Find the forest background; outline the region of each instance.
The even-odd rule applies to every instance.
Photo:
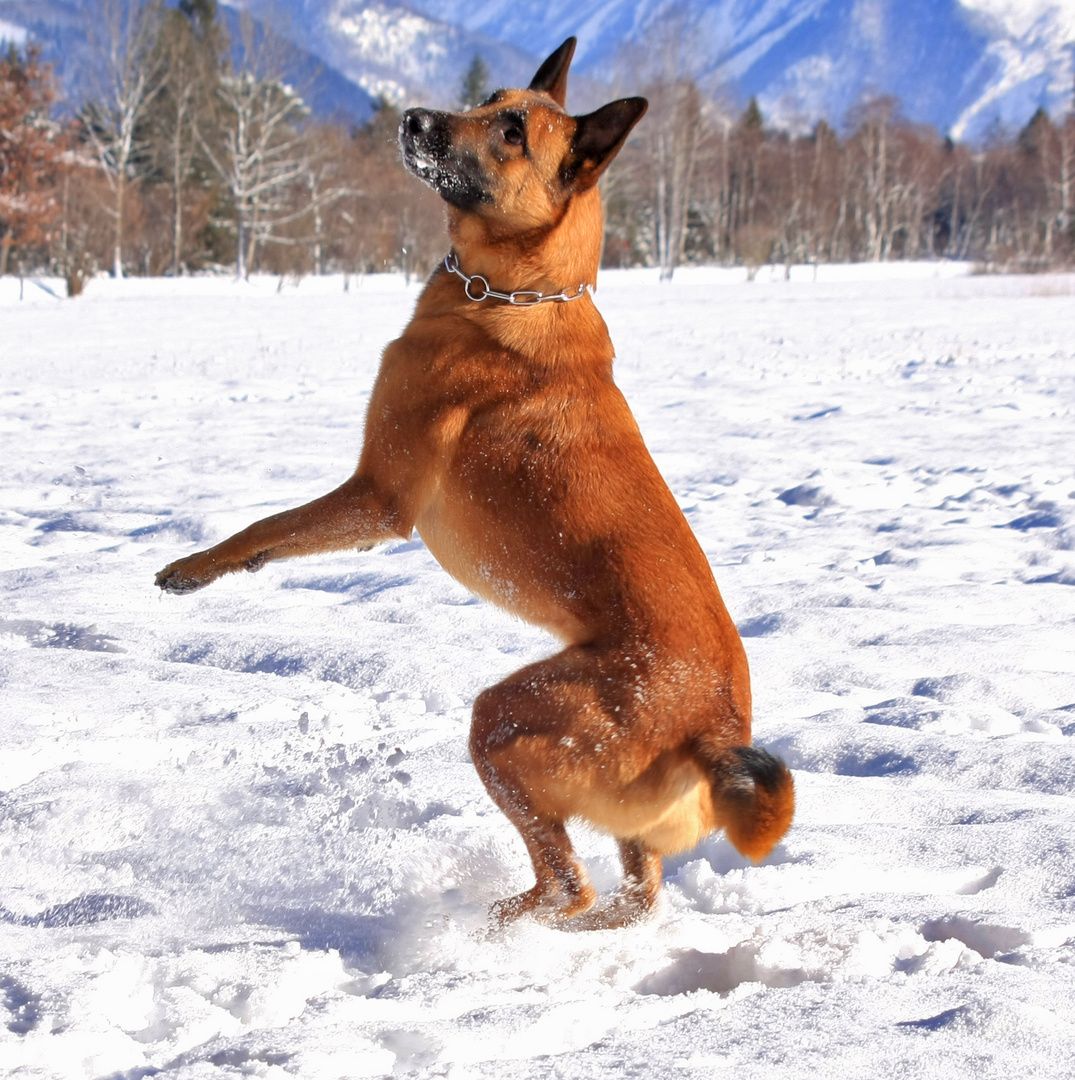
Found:
[[[213,0],[102,0],[93,33],[91,92],[70,103],[32,42],[0,56],[0,273],[61,275],[74,295],[94,273],[178,275],[204,271],[293,275],[393,271],[424,276],[447,247],[438,197],[404,175],[395,143],[400,111],[385,100],[363,127],[314,118],[299,87],[286,82],[283,44],[262,24],[240,18],[237,34],[228,32]],[[891,96],[866,97],[845,117],[819,121],[803,134],[769,128],[755,101],[736,107],[732,95],[706,95],[689,75],[689,31],[669,21],[642,56],[624,54],[612,93],[643,93],[651,109],[603,185],[606,222],[604,266],[656,266],[666,279],[682,264],[760,265],[942,258],[973,261],[999,271],[1070,267],[1075,256],[1075,93],[1063,117],[1039,109],[1017,133],[996,126],[980,144],[959,143],[905,117]],[[456,106],[472,107],[489,93],[487,66],[477,54],[458,91]]]

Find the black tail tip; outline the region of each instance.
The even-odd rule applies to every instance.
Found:
[[[762,748],[753,746],[733,747],[734,754],[738,757],[742,772],[748,776],[757,787],[769,792],[777,792],[787,780],[788,768],[783,761]]]

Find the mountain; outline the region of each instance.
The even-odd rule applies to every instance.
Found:
[[[465,70],[479,53],[488,66],[492,85],[516,84],[531,77],[538,61],[525,44],[516,47],[479,32],[469,31],[437,16],[435,3],[424,15],[405,3],[358,0],[222,0],[231,10],[248,9],[265,25],[299,45],[376,98],[385,97],[394,104],[413,103],[456,104]]]
[[[365,118],[373,100],[383,96],[395,103],[452,104],[473,56],[480,54],[490,69],[492,85],[525,84],[538,61],[571,33],[579,37],[571,104],[587,108],[608,90],[596,88],[603,83],[633,92],[657,75],[691,73],[711,92],[740,104],[755,95],[769,123],[794,129],[807,127],[822,116],[838,123],[865,96],[890,93],[900,99],[905,115],[960,138],[979,139],[997,124],[1021,128],[1040,105],[1057,117],[1071,106],[1075,81],[1075,0],[547,0],[540,8],[503,0],[221,0],[230,22],[242,7],[294,46],[293,65],[304,73],[295,84],[321,87],[309,96],[316,112]],[[50,53],[77,84],[80,27],[85,21],[84,5],[62,0],[0,0],[0,37],[30,33],[46,42]]]
[[[93,76],[96,60],[91,43],[95,4],[60,0],[0,0],[0,40],[22,46],[32,41],[42,46],[42,58],[52,65],[60,83],[64,100],[69,104],[76,103],[93,93]],[[304,49],[297,42],[283,36],[276,51],[286,79],[296,87],[318,117],[334,118],[353,123],[365,123],[376,108],[376,98],[353,80],[339,73],[317,55]],[[221,14],[234,42],[240,41],[238,12],[222,7]]]
[[[1071,106],[1075,71],[1075,0],[679,0],[546,0],[539,12],[514,0],[409,0],[413,8],[467,29],[544,55],[570,34],[578,36],[577,69],[607,80],[650,69],[692,72],[713,90],[726,89],[742,101],[756,95],[766,116],[780,125],[801,126],[823,116],[837,121],[866,94],[895,94],[912,120],[928,122],[958,138],[979,137],[997,120],[1010,127],[1022,127],[1040,104],[1057,116]],[[670,52],[664,43],[671,37],[684,43]]]

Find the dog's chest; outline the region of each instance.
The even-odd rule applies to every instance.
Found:
[[[572,611],[578,598],[570,549],[573,537],[565,491],[563,447],[554,448],[542,427],[529,422],[524,409],[489,410],[462,427],[443,455],[415,523],[424,542],[445,569],[475,593],[567,640],[578,638],[581,624]]]
[[[494,512],[466,513],[463,504],[438,494],[430,501],[416,523],[416,528],[428,548],[444,569],[471,591],[527,621],[541,626],[565,641],[579,641],[584,635],[582,621],[572,612],[573,590],[556,565],[558,559],[539,556],[535,561],[533,540],[505,528]]]

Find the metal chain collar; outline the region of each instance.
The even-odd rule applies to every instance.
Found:
[[[444,264],[446,270],[462,279],[465,284],[465,294],[470,300],[479,302],[489,298],[505,301],[511,305],[523,307],[532,306],[548,301],[568,302],[579,299],[588,292],[592,292],[592,285],[581,283],[573,294],[566,289],[556,294],[546,294],[533,290],[520,290],[509,293],[504,293],[492,290],[486,278],[481,275],[468,276],[460,269],[458,255],[453,250],[445,257]]]

